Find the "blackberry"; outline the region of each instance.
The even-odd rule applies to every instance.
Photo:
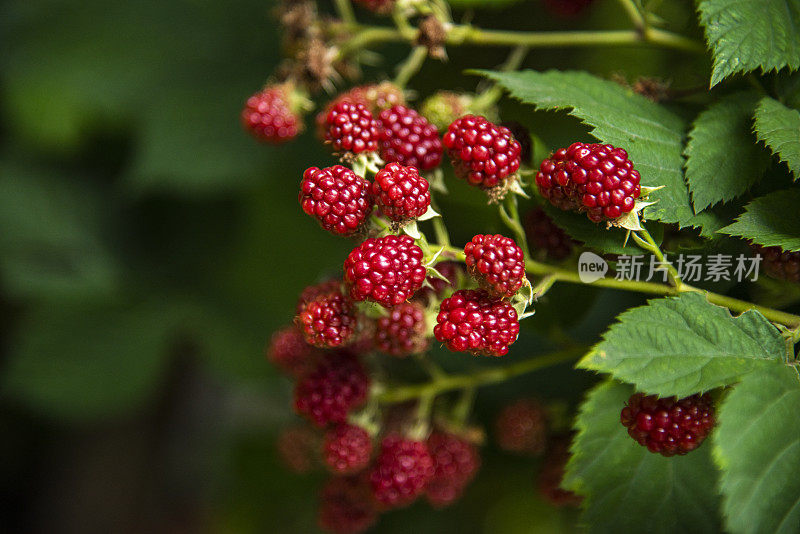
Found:
[[[243,125],[253,136],[262,141],[273,144],[281,144],[293,139],[303,130],[302,120],[292,108],[290,104],[290,94],[286,86],[280,85],[270,85],[260,92],[249,97],[242,112],[241,117]]]
[[[357,325],[356,312],[350,300],[338,290],[320,295],[306,304],[295,318],[295,323],[302,331],[308,343],[321,348],[334,348],[339,347],[349,342],[356,330]]]
[[[415,167],[406,167],[397,163],[389,163],[376,174],[372,187],[372,193],[382,214],[391,220],[400,223],[415,219],[424,215],[430,205],[431,197],[427,180],[421,176]]]
[[[464,247],[467,270],[491,296],[502,298],[511,298],[523,284],[525,279],[525,265],[523,252],[512,239],[499,235],[479,235],[474,236]]]
[[[754,252],[760,255],[762,260],[763,269],[770,277],[797,283],[800,282],[800,252],[787,252],[776,246],[767,247],[756,245],[752,245]]]
[[[442,301],[434,330],[436,339],[447,344],[448,349],[457,352],[470,352],[474,354],[499,357],[508,353],[509,346],[515,342],[519,333],[519,325],[517,313],[509,303],[491,298],[485,290],[458,290],[450,297]]]
[[[336,426],[328,430],[325,435],[323,445],[323,458],[328,468],[336,474],[350,474],[358,472],[365,468],[369,462],[372,451],[372,442],[369,433],[363,428],[345,423]]]
[[[317,426],[322,427],[330,423],[344,423],[349,412],[366,402],[370,379],[358,358],[346,352],[332,352],[325,355],[314,369],[297,382],[294,393],[294,407],[297,413],[305,416]]]
[[[377,152],[380,133],[380,124],[363,104],[347,101],[343,101],[333,107],[326,117],[326,126],[325,141],[331,143],[334,152],[357,154],[364,152]]]
[[[548,258],[558,262],[571,256],[575,241],[562,229],[540,208],[535,208],[526,214],[524,221],[524,227],[528,241],[532,249],[540,251]]]
[[[340,165],[324,168],[310,167],[304,173],[300,188],[299,201],[304,212],[317,219],[322,228],[336,235],[349,236],[361,231],[372,210],[373,202],[369,182],[348,168]]]
[[[405,438],[397,434],[390,434],[382,440],[380,453],[370,474],[371,487],[375,498],[384,505],[390,508],[402,507],[412,503],[422,493],[434,474],[433,460],[425,443]]]
[[[380,113],[379,118],[382,128],[380,139],[380,157],[387,162],[397,162],[404,166],[414,167],[420,171],[432,170],[440,165],[443,151],[438,129],[416,111],[402,105],[398,105]]]
[[[451,504],[460,498],[465,488],[474,477],[481,464],[480,456],[477,449],[472,443],[453,434],[440,431],[433,431],[426,442],[434,464],[434,474],[426,488],[426,496],[429,502],[435,507],[440,508]]]
[[[429,346],[424,311],[421,305],[414,303],[402,303],[390,309],[388,315],[381,317],[377,320],[377,327],[375,333],[375,346],[377,350],[392,356],[401,357],[425,352]]]
[[[290,376],[297,377],[302,375],[313,363],[319,352],[316,348],[307,343],[303,334],[296,326],[289,326],[276,331],[271,338],[267,351],[267,358],[274,365]]]

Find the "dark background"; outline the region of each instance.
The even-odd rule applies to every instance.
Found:
[[[315,532],[316,497],[323,475],[296,476],[281,465],[273,444],[280,429],[295,420],[290,408],[291,385],[263,359],[263,349],[273,330],[290,321],[296,297],[303,287],[338,269],[352,244],[324,233],[298,208],[296,188],[305,167],[329,165],[334,161],[309,131],[293,143],[277,149],[257,144],[240,129],[239,114],[244,100],[264,83],[280,59],[280,40],[270,1],[162,0],[119,1],[7,0],[0,5],[0,455],[0,532],[215,532]],[[537,461],[498,454],[489,441],[481,474],[460,504],[440,513],[421,503],[383,517],[377,531],[543,533],[573,531],[576,512],[549,507],[536,495]],[[618,311],[641,301],[636,296],[566,287],[553,289],[504,362],[490,362],[440,351],[435,357],[450,370],[514,362],[550,348],[546,334],[561,326],[577,341],[593,342]],[[658,50],[605,48],[594,50],[532,50],[527,68],[583,68],[605,77],[618,72],[632,81],[639,74],[659,75],[682,89],[707,84],[708,64]],[[628,27],[628,21],[614,0],[597,0],[588,12],[574,20],[553,17],[536,1],[454,12],[485,28],[543,30]],[[503,404],[520,395],[535,395],[574,406],[593,377],[565,366],[479,392],[477,420],[487,424]],[[428,62],[410,84],[420,99],[439,88],[475,90],[478,79],[460,74],[465,67],[492,68],[504,60],[506,49],[449,49],[450,63]],[[456,244],[477,233],[501,232],[500,222],[480,193],[448,177],[451,195],[441,203]],[[589,138],[584,127],[564,115],[540,114],[506,101],[501,115],[524,121],[550,148]],[[690,1],[669,1],[659,11],[673,30],[698,37]],[[365,81],[384,79],[408,48],[383,46],[384,64],[365,71]]]

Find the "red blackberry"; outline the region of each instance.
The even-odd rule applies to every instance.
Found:
[[[460,279],[464,274],[465,269],[462,263],[454,261],[446,261],[435,264],[435,269],[449,281],[446,281],[434,276],[428,276],[427,279],[432,288],[424,287],[417,291],[414,298],[427,305],[434,299],[440,299],[445,296],[449,296],[451,292],[457,289]]]
[[[348,168],[340,165],[336,165],[322,169],[315,167],[308,168],[304,173],[300,189],[299,200],[304,212],[318,220],[322,228],[336,235],[348,236],[360,231],[371,212],[373,205],[369,182]]]
[[[434,431],[428,438],[427,443],[434,465],[434,474],[426,488],[426,495],[429,502],[436,508],[447,506],[458,500],[469,482],[473,479],[479,468],[481,461],[477,448],[471,443],[453,434],[438,431]]]
[[[567,148],[558,149],[550,158],[543,160],[536,178],[537,185],[542,196],[561,209],[579,209],[586,212],[588,218],[594,222],[615,219],[633,210],[635,203],[641,192],[639,172],[635,170],[625,150],[611,145],[574,143]]]
[[[374,496],[383,505],[394,508],[410,504],[424,491],[425,487],[434,475],[433,461],[425,443],[404,438],[397,434],[391,434],[383,439],[379,455],[370,474],[370,480]]]
[[[355,0],[357,4],[358,4],[371,11],[377,14],[385,15],[391,13],[394,7],[395,0]]]
[[[520,167],[521,146],[508,129],[494,124],[481,116],[467,115],[451,123],[443,139],[443,143],[446,147],[457,176],[483,189],[503,188]]]
[[[752,245],[754,252],[760,255],[762,259],[764,271],[771,277],[796,283],[800,281],[800,252],[791,252],[783,251],[779,246],[767,247],[756,245]]]
[[[519,333],[519,325],[517,313],[509,303],[492,299],[484,290],[458,290],[450,297],[442,301],[434,330],[436,339],[447,344],[448,349],[457,352],[470,352],[475,354],[498,357],[507,354],[509,346],[515,342]]]
[[[338,476],[330,479],[322,489],[318,521],[320,528],[327,532],[338,534],[359,534],[366,531],[377,522],[379,516],[376,503],[371,494],[368,481],[365,476]]]
[[[714,409],[711,399],[707,394],[702,395],[696,394],[679,400],[675,397],[659,398],[655,395],[646,396],[640,393],[632,395],[621,412],[621,422],[628,430],[628,434],[641,445],[647,447],[650,452],[658,453],[664,456],[683,455],[697,448],[705,439],[715,424]]]
[[[276,331],[271,338],[267,353],[268,360],[290,376],[298,377],[307,370],[319,353],[317,349],[307,343],[303,334],[296,326],[289,326]]]
[[[541,403],[534,399],[520,399],[504,407],[498,415],[495,421],[495,434],[497,443],[500,448],[510,452],[537,455],[544,452],[547,438],[547,421],[546,412]]]
[[[360,361],[351,354],[343,352],[333,352],[325,355],[314,369],[297,382],[294,393],[294,407],[297,413],[305,416],[313,423],[321,427],[329,423],[343,423],[351,410],[363,404],[367,396],[370,380]]]
[[[403,222],[414,219],[424,215],[430,205],[431,197],[429,190],[429,184],[425,178],[421,177],[417,169],[413,167],[406,167],[397,163],[389,163],[375,175],[375,180],[372,184],[372,193],[382,214],[396,222]]]
[[[304,288],[299,297],[296,306],[296,314],[301,312],[305,305],[320,296],[331,292],[340,291],[342,283],[341,279],[330,279]]]
[[[429,341],[426,336],[427,330],[423,308],[420,304],[404,302],[390,309],[387,316],[380,317],[377,321],[377,327],[375,333],[375,345],[378,351],[394,356],[403,357],[413,354],[425,352],[429,346]]]
[[[573,247],[576,243],[540,208],[536,208],[528,212],[524,220],[524,226],[529,243],[532,249],[542,251],[546,257],[556,261],[564,260],[571,255]]]
[[[396,105],[406,103],[402,90],[391,82],[383,82],[381,83],[355,87],[346,92],[342,93],[332,100],[326,106],[316,117],[317,133],[320,139],[324,140],[325,136],[327,115],[337,104],[346,101],[363,104],[374,116]]]
[[[290,108],[290,97],[285,86],[279,85],[272,85],[248,98],[241,115],[243,125],[253,136],[262,141],[273,144],[282,144],[296,137],[303,129],[302,119]]]
[[[323,445],[323,458],[328,468],[336,474],[345,474],[356,473],[366,467],[369,462],[372,451],[372,442],[369,433],[363,428],[345,423],[336,426],[328,430],[325,435]]]
[[[369,151],[377,151],[380,134],[380,124],[363,104],[347,101],[343,101],[334,106],[326,116],[326,126],[325,141],[331,143],[334,151],[356,154]]]
[[[502,298],[511,298],[523,284],[525,279],[525,264],[523,252],[512,239],[499,235],[479,235],[474,236],[464,247],[467,270],[491,296]]]
[[[531,165],[533,154],[533,148],[530,133],[527,127],[520,123],[512,120],[513,121],[504,121],[500,124],[509,129],[514,138],[520,143],[520,156],[521,162]]]
[[[370,238],[354,249],[344,262],[345,279],[350,288],[350,295],[355,301],[372,300],[387,308],[394,306],[408,299],[421,287],[426,275],[426,270],[422,263],[423,253],[410,236],[406,235],[401,236],[390,235],[380,238]]]
[[[387,162],[397,162],[405,166],[414,167],[421,171],[431,170],[439,166],[442,158],[443,149],[438,129],[425,118],[416,111],[400,104],[380,113],[379,117],[382,127],[380,139],[380,157]]]
[[[279,457],[286,467],[293,472],[300,474],[308,473],[313,470],[318,461],[318,453],[320,437],[314,429],[306,424],[298,424],[282,429],[278,436],[276,446]]]
[[[570,441],[569,437],[561,436],[553,440],[549,446],[538,478],[538,485],[540,492],[546,501],[555,506],[580,506],[583,497],[561,487],[567,462],[569,458],[569,447]]]
[[[343,345],[350,341],[355,331],[357,323],[354,307],[347,297],[338,290],[320,295],[305,305],[295,318],[295,323],[302,331],[308,343],[321,348],[335,348]]]

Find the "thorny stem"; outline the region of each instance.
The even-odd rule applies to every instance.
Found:
[[[394,82],[399,88],[403,89],[411,78],[417,73],[422,66],[428,54],[428,49],[424,46],[415,46],[406,60],[401,64],[395,77]]]

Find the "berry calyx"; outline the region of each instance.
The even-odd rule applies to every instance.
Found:
[[[535,208],[525,216],[523,224],[529,244],[533,250],[541,251],[545,257],[557,261],[564,260],[571,255],[575,241],[548,216],[542,208]]]
[[[356,301],[370,300],[389,308],[407,300],[421,287],[426,276],[426,270],[422,263],[423,252],[409,235],[398,236],[388,235],[381,238],[371,238],[366,240],[352,251],[344,262],[345,279],[350,289],[350,297]]]
[[[484,235],[480,234],[475,236],[464,247],[466,267],[468,271],[491,296],[502,298],[511,298],[523,284],[525,279],[525,266],[523,252],[513,239],[498,235]]]
[[[753,251],[761,256],[764,270],[770,277],[791,282],[800,282],[800,252],[788,252],[777,246],[767,247],[756,245],[752,245]]]
[[[400,223],[415,219],[424,215],[430,205],[431,199],[428,181],[420,175],[416,168],[404,166],[398,163],[389,163],[375,175],[375,180],[372,184],[372,193],[382,214],[391,220]]]
[[[416,303],[403,302],[390,309],[388,315],[380,317],[377,321],[375,336],[375,346],[377,350],[392,356],[401,357],[425,352],[429,346],[424,310],[422,306]]]
[[[697,448],[705,439],[715,424],[715,412],[710,396],[697,394],[677,400],[676,397],[660,398],[655,395],[636,393],[630,397],[621,413],[621,422],[628,430],[628,434],[641,445],[646,447],[651,452],[658,453],[664,456],[683,455]]]
[[[459,499],[466,487],[476,474],[481,464],[480,456],[476,447],[470,442],[454,434],[441,431],[433,431],[426,442],[434,464],[434,473],[425,490],[427,499],[434,507],[439,508],[447,506]]]
[[[447,281],[435,276],[428,276],[427,281],[432,287],[423,287],[415,294],[414,299],[419,301],[426,305],[430,303],[434,300],[439,300],[444,297],[449,295],[458,288],[461,279],[464,275],[465,271],[463,263],[453,261],[444,261],[436,264],[435,267],[438,272],[447,279]]]
[[[343,101],[333,107],[326,117],[325,141],[331,144],[334,152],[357,154],[370,151],[377,152],[380,133],[380,124],[364,104],[347,101]]]
[[[370,480],[373,493],[376,499],[385,506],[392,508],[405,506],[412,503],[420,495],[424,492],[426,486],[434,475],[434,469],[433,460],[425,443],[402,437],[398,434],[390,434],[382,440],[380,452],[370,475]]]
[[[317,426],[322,427],[330,423],[344,423],[349,412],[365,402],[370,382],[369,377],[361,363],[354,355],[344,352],[333,352],[325,355],[314,369],[297,382],[294,393],[294,407],[297,413],[306,417]]]
[[[382,128],[380,136],[380,157],[387,162],[397,162],[405,166],[415,167],[420,171],[432,170],[440,165],[443,151],[438,129],[425,118],[416,111],[402,105],[398,105],[380,113],[379,118]]]
[[[351,474],[362,470],[368,465],[372,451],[372,442],[369,433],[363,428],[345,423],[336,426],[328,430],[325,435],[322,448],[323,452],[323,458],[327,467],[335,474]]]
[[[303,123],[296,109],[292,109],[290,91],[286,85],[272,85],[248,98],[241,115],[243,126],[256,138],[269,144],[282,144],[295,138],[303,130]]]
[[[304,212],[317,219],[322,228],[336,235],[347,236],[352,235],[362,230],[365,222],[370,215],[373,205],[369,182],[348,168],[340,165],[324,168],[310,167],[304,173],[300,189],[299,200]]]
[[[541,163],[536,179],[537,186],[542,196],[561,209],[584,211],[592,222],[616,219],[633,210],[641,192],[639,172],[635,170],[625,150],[611,145],[574,143],[567,148],[561,148]]]
[[[509,346],[515,342],[519,333],[519,325],[517,313],[509,303],[491,298],[485,290],[458,290],[450,297],[442,301],[434,330],[436,339],[447,344],[448,349],[457,352],[469,352],[474,354],[499,357],[508,353]]]
[[[377,522],[379,516],[377,504],[371,494],[367,478],[363,476],[339,476],[330,479],[322,489],[321,494],[318,523],[322,530],[336,534],[359,534],[366,531]]]
[[[540,402],[534,399],[520,399],[504,407],[498,415],[495,421],[495,435],[498,446],[503,450],[514,453],[536,455],[541,454],[545,450],[547,435],[547,418],[545,409]]]
[[[273,334],[267,350],[267,358],[274,365],[290,376],[297,377],[302,375],[312,365],[315,358],[319,355],[319,351],[314,347],[308,344],[301,330],[294,325],[280,329]]]
[[[521,146],[508,129],[494,124],[482,116],[468,115],[458,119],[449,125],[447,133],[443,136],[443,143],[447,150],[457,176],[472,185],[485,189],[496,189],[502,197],[502,191],[514,177],[520,165]]]
[[[337,289],[318,296],[313,300],[304,305],[302,309],[295,318],[295,324],[300,328],[309,344],[322,348],[336,348],[348,343],[355,332],[357,324],[355,309],[349,299]]]

